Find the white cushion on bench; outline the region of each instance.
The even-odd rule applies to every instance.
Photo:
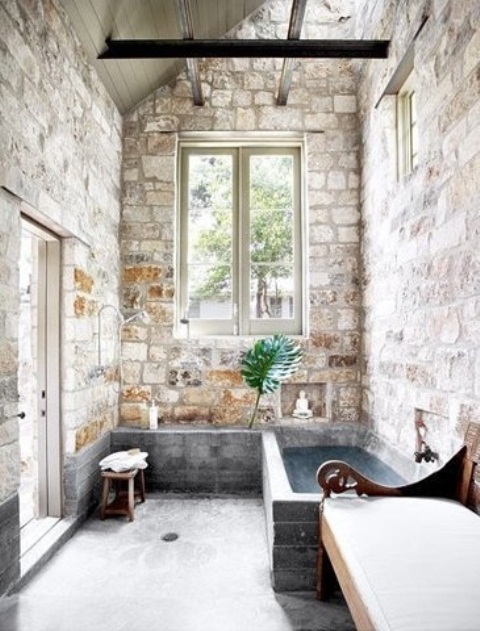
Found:
[[[459,503],[447,500],[426,498],[374,497],[368,498],[336,497],[325,500],[324,514],[357,589],[375,624],[375,631],[480,631],[480,518]]]

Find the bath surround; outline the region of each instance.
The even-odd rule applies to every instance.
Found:
[[[288,479],[281,453],[284,447],[335,446],[357,446],[378,457],[406,479],[413,480],[423,469],[407,460],[362,426],[349,423],[325,423],[313,427],[303,424],[292,426],[276,426],[261,430],[234,429],[199,427],[163,427],[157,430],[118,428],[111,433],[111,450],[116,451],[137,447],[149,453],[146,474],[147,493],[164,492],[211,496],[232,495],[263,497],[266,519],[272,586],[277,591],[306,591],[315,589],[315,562],[317,546],[317,526],[320,489],[315,493],[294,493]]]
[[[149,454],[147,460],[149,465],[145,471],[147,492],[169,492],[196,495],[237,495],[258,497],[261,493],[261,432],[242,429],[219,429],[198,426],[194,427],[169,426],[153,430],[140,430],[125,428],[116,428],[111,435],[111,447],[113,452],[138,447]]]
[[[340,423],[326,424],[315,427],[280,427],[263,432],[262,455],[263,494],[267,526],[267,532],[272,585],[276,591],[307,591],[315,588],[315,567],[318,542],[318,508],[320,500],[320,489],[315,493],[297,493],[292,490],[287,474],[282,456],[282,449],[289,447],[332,446],[346,446],[359,447],[378,458],[390,467],[404,479],[412,480],[425,471],[413,462],[408,460],[383,442],[365,427],[357,424]]]

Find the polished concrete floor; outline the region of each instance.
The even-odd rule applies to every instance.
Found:
[[[344,602],[338,597],[327,603],[318,603],[312,594],[275,594],[270,587],[263,507],[260,500],[230,499],[183,499],[154,496],[136,507],[136,520],[131,524],[121,517],[101,521],[94,515],[32,581],[17,594],[0,599],[0,631],[333,631],[352,631],[354,627]],[[179,535],[175,541],[167,542],[161,538],[170,533]]]

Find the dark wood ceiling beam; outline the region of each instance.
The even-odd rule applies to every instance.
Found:
[[[189,0],[177,0],[177,14],[183,39],[186,40],[193,40],[194,38],[192,17],[190,4]],[[198,106],[204,106],[204,99],[201,86],[199,69],[197,59],[193,58],[187,58],[186,61],[189,79],[191,84],[194,104]]]
[[[288,40],[299,40],[303,24],[306,8],[307,0],[293,0],[288,33]],[[285,58],[283,64],[282,71],[277,98],[277,105],[286,105],[292,81],[294,64],[294,59],[290,58]]]
[[[303,40],[121,40],[106,39],[106,50],[99,55],[98,59],[195,58],[282,58],[286,57],[303,58],[386,58],[388,54],[389,40],[319,40],[313,39]]]

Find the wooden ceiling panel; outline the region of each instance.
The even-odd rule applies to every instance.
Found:
[[[132,98],[129,89],[122,71],[120,61],[112,62],[109,66],[109,72],[102,74],[101,69],[105,64],[101,62],[94,63],[99,53],[98,47],[98,43],[103,37],[103,33],[99,24],[88,20],[85,11],[79,12],[76,0],[63,0],[63,4],[69,15],[77,35],[81,42],[90,61],[96,68],[107,90],[116,104],[120,111],[125,111]]]
[[[115,34],[114,36],[120,38],[126,38],[128,32],[132,38],[136,38],[135,30],[131,27],[129,19],[129,12],[125,10],[126,3],[121,2],[114,5],[108,0],[95,0],[92,4],[92,0],[88,0],[86,4],[90,5],[103,32]],[[134,60],[130,60],[130,63],[125,63],[122,67],[126,83],[129,89],[130,96],[135,95],[147,90],[151,92],[151,89],[145,66],[145,64],[139,64]]]
[[[177,59],[123,60],[97,60],[98,55],[105,49],[105,39],[110,35],[116,39],[177,39],[181,37],[173,0],[61,0],[90,61],[97,71],[107,90],[122,113],[129,111],[155,89],[169,81],[184,68],[184,62]],[[223,36],[262,4],[264,0],[191,0],[194,38],[217,38]]]

